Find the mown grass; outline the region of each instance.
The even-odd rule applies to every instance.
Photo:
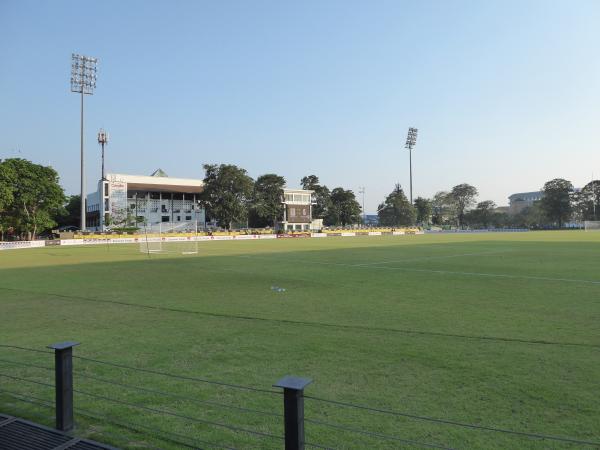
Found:
[[[0,252],[0,343],[42,348],[55,341],[74,340],[81,342],[74,354],[153,370],[267,389],[283,375],[292,374],[314,379],[306,395],[468,423],[600,442],[600,260],[600,234],[579,232],[520,233],[340,238],[200,243],[198,256],[140,254],[136,245],[50,248]],[[251,392],[121,369],[75,359],[75,386],[87,393],[270,434],[282,435],[281,418],[196,402],[203,400],[281,414],[281,395]],[[453,448],[588,448],[584,445],[539,440],[345,408],[307,398],[306,418]],[[187,436],[203,447],[202,440],[238,448],[281,448],[281,441],[163,415],[79,393],[75,395],[76,406],[119,421],[126,421]],[[78,433],[126,448],[150,447],[181,448],[177,444],[161,439],[157,432],[135,433],[111,423],[77,414]],[[305,432],[309,442],[336,448],[421,448],[401,442],[374,438],[309,422]],[[20,401],[0,391],[0,410],[51,423],[53,411]],[[52,389],[3,377],[0,388],[52,401]],[[51,383],[52,372],[0,362],[0,373]],[[0,348],[0,359],[52,366],[52,356]],[[176,394],[180,399],[116,386],[88,378],[84,375]],[[272,292],[272,285],[284,287],[286,292]]]

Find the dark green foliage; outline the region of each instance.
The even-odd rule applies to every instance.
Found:
[[[16,174],[12,166],[4,163],[0,159],[0,240],[2,240],[5,231],[9,226],[9,211],[14,201],[14,189]]]
[[[67,197],[66,202],[56,213],[55,219],[58,227],[65,226],[75,226],[79,227],[80,223],[80,207],[81,203],[80,199],[80,195],[74,195]]]
[[[584,186],[580,192],[573,192],[571,195],[572,206],[577,219],[581,221],[588,220],[600,220],[600,180],[593,180]]]
[[[489,228],[493,223],[493,219],[495,218],[495,214],[494,209],[496,208],[496,204],[490,200],[479,202],[475,208],[466,213],[464,219],[466,224],[472,227],[479,228]]]
[[[459,227],[463,225],[466,210],[475,203],[475,199],[478,194],[477,190],[474,186],[464,183],[453,187],[449,195],[455,208],[456,220]]]
[[[252,178],[248,176],[246,170],[240,168],[234,165],[228,165],[204,164],[205,173],[204,184],[204,189],[200,197],[202,204],[206,208],[208,217],[215,219],[220,226],[231,230],[233,222],[246,222],[248,215],[248,210],[252,197],[254,184]]]
[[[416,213],[416,222],[423,225],[427,225],[431,222],[432,216],[432,202],[425,198],[421,197],[417,197],[414,201],[414,206]]]
[[[558,178],[548,181],[543,188],[544,195],[540,202],[540,206],[546,217],[560,228],[565,221],[568,220],[572,212],[571,197],[573,190],[573,186],[570,181]]]
[[[53,218],[57,210],[62,207],[65,200],[64,192],[59,183],[59,178],[57,173],[53,168],[32,163],[24,159],[16,158],[4,160],[0,165],[4,174],[0,176],[11,181],[9,188],[12,193],[12,201],[6,207],[8,217],[3,222],[3,228],[9,226],[13,228],[16,235],[32,239],[40,232],[53,227],[56,223]]]
[[[254,184],[254,192],[252,206],[252,212],[251,217],[256,219],[255,223],[263,223],[267,226],[275,227],[278,221],[282,219],[283,211],[282,203],[283,191],[286,182],[284,177],[273,174],[266,174],[257,178]],[[256,227],[261,225],[252,225]]]
[[[431,200],[432,210],[432,223],[436,225],[443,225],[449,221],[453,214],[453,206],[452,200],[449,193],[445,191],[438,191]]]
[[[331,204],[325,220],[325,225],[342,226],[358,223],[360,220],[361,209],[360,205],[356,199],[353,191],[338,187],[331,190]]]
[[[400,184],[396,184],[394,190],[388,195],[383,203],[379,205],[378,209],[379,223],[383,226],[408,226],[414,224],[416,216],[415,208],[411,205],[403,191]]]
[[[331,207],[331,193],[327,186],[319,184],[319,178],[315,175],[310,175],[302,178],[301,181],[302,188],[308,190],[313,190],[316,204],[313,205],[312,214],[313,218],[326,218]]]

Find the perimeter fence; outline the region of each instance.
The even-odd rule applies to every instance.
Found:
[[[84,356],[73,352],[76,343],[64,342],[52,345],[47,349],[0,344],[0,411],[32,419],[46,425],[52,423],[58,429],[126,448],[202,448],[235,449],[239,448],[284,449],[423,448],[448,449],[471,448],[600,448],[600,442],[596,442],[598,429],[591,432],[584,438],[574,438],[536,433],[433,417],[305,394],[304,390],[311,380],[290,376],[284,377],[268,388],[232,383],[193,376],[183,369],[176,373],[147,368],[158,365],[147,362],[135,365]]]

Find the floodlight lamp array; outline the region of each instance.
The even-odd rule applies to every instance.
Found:
[[[408,131],[405,147],[411,149],[416,145],[418,130],[417,128],[410,127]]]
[[[73,92],[87,94],[91,95],[96,87],[97,73],[97,63],[99,59],[76,54],[72,54],[71,79],[71,91]]]

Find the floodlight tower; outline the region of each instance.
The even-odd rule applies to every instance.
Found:
[[[84,94],[92,95],[96,85],[97,59],[77,54],[72,54],[71,79],[71,92],[77,93],[81,94],[80,127],[80,171],[81,183],[80,187],[81,203],[81,221],[80,228],[83,232],[86,227],[86,205],[85,190],[84,139],[83,135],[84,131]]]
[[[106,180],[105,171],[105,152],[104,148],[105,146],[109,141],[109,133],[104,130],[105,129],[100,129],[99,133],[98,134],[98,142],[101,146],[102,150],[101,152],[102,168],[102,178],[100,178],[104,181]]]
[[[362,194],[362,202],[363,220],[363,225],[366,225],[366,221],[365,202],[365,188],[366,187],[363,186],[359,187],[359,194]]]
[[[418,130],[417,128],[409,127],[407,138],[406,140],[405,147],[409,149],[409,156],[410,178],[410,203],[413,204],[413,194],[412,171],[412,149],[416,144]]]

